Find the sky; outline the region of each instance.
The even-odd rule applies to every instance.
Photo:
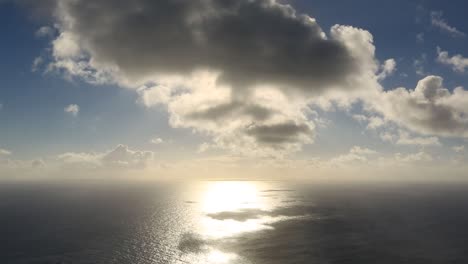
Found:
[[[464,15],[465,1],[386,1],[224,0],[182,1],[170,0],[98,1],[70,0],[58,1],[0,0],[0,58],[0,173],[8,177],[68,177],[129,175],[133,177],[168,178],[172,177],[193,178],[330,178],[444,179],[465,177],[468,130],[467,51],[468,25]]]

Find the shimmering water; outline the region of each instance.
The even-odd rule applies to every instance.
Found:
[[[4,183],[0,185],[0,263],[240,263],[357,263],[362,264],[389,263],[468,263],[468,185],[462,184],[298,184],[279,182],[220,182],[189,183],[53,183]]]

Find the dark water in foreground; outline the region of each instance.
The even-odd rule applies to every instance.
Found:
[[[128,183],[110,184],[55,184],[5,183],[0,185],[0,263],[248,263],[321,263],[395,264],[468,263],[468,185],[452,184],[327,184],[311,185],[262,182],[206,182],[186,184]]]

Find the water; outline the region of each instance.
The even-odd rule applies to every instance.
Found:
[[[298,184],[279,182],[210,182],[188,183],[76,183],[4,183],[0,185],[0,263],[181,263],[266,263],[270,264],[307,263],[385,263],[425,263],[468,263],[468,184],[383,184]]]

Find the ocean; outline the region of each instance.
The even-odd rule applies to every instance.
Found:
[[[457,183],[302,183],[258,181],[215,181],[178,183],[144,182],[120,182],[70,182],[66,183],[36,182],[7,182],[0,184],[0,263],[10,264],[121,263],[125,264],[154,263],[232,263],[287,264],[291,263],[324,264],[395,264],[468,263],[468,185]]]

